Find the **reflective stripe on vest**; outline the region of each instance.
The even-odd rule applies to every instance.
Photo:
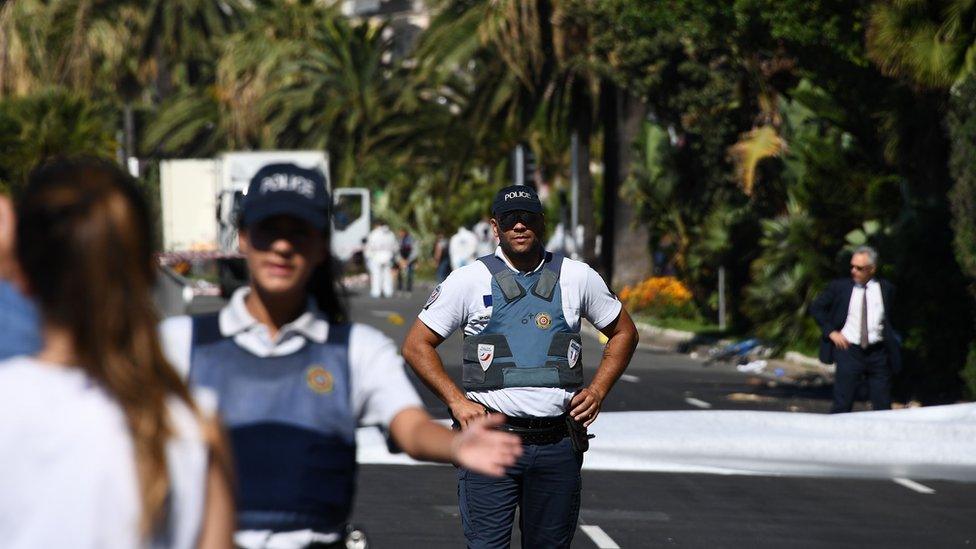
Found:
[[[462,384],[465,390],[479,391],[513,387],[560,387],[575,390],[583,385],[581,337],[572,331],[564,317],[561,292],[558,283],[563,255],[547,253],[543,268],[531,273],[515,273],[502,260],[493,254],[479,258],[492,273],[492,313],[489,323],[481,333],[466,337],[463,344]]]
[[[330,324],[327,340],[323,345],[308,341],[298,352],[286,356],[258,357],[239,347],[232,339],[220,336],[217,314],[193,318],[193,342],[189,380],[192,385],[212,388],[218,393],[220,413],[229,433],[238,479],[238,529],[250,530],[292,531],[306,529],[328,532],[342,527],[348,519],[353,500],[356,472],[355,418],[351,407],[348,350],[350,325]]]

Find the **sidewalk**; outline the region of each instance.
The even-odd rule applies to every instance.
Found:
[[[692,332],[663,328],[635,321],[640,338],[639,348],[660,352],[668,352],[686,354],[693,359],[702,361],[703,366],[733,368],[747,375],[755,376],[768,384],[793,385],[799,387],[819,387],[833,383],[835,365],[823,365],[817,358],[806,356],[796,352],[787,352],[782,358],[768,358],[759,352],[728,360],[709,362],[708,358],[717,350],[736,342],[730,339],[718,339],[701,336]],[[602,334],[585,322],[583,329],[603,341]],[[739,364],[743,359],[746,364]]]

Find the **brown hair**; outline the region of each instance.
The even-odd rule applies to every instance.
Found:
[[[164,358],[157,336],[157,316],[150,292],[155,278],[148,211],[134,180],[108,161],[89,159],[55,159],[34,170],[17,205],[17,255],[31,291],[39,305],[45,324],[68,331],[73,339],[75,364],[102,385],[122,407],[133,439],[141,497],[143,533],[148,535],[162,522],[170,480],[166,468],[165,443],[170,434],[165,401],[173,394],[193,408],[186,386]]]

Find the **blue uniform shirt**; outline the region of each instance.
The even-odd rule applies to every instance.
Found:
[[[29,355],[37,353],[41,347],[41,335],[39,315],[33,303],[18,291],[8,281],[0,280],[0,360],[19,355]]]

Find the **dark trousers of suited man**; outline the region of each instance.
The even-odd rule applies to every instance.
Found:
[[[877,268],[877,253],[872,247],[860,246],[852,254],[850,267],[851,278],[833,280],[811,305],[811,312],[822,330],[823,336],[820,349],[820,360],[825,363],[836,363],[834,397],[831,413],[851,412],[860,382],[866,381],[873,410],[891,409],[891,388],[892,376],[899,371],[901,363],[900,357],[899,338],[891,323],[889,312],[893,303],[894,288],[890,283],[875,276]]]

